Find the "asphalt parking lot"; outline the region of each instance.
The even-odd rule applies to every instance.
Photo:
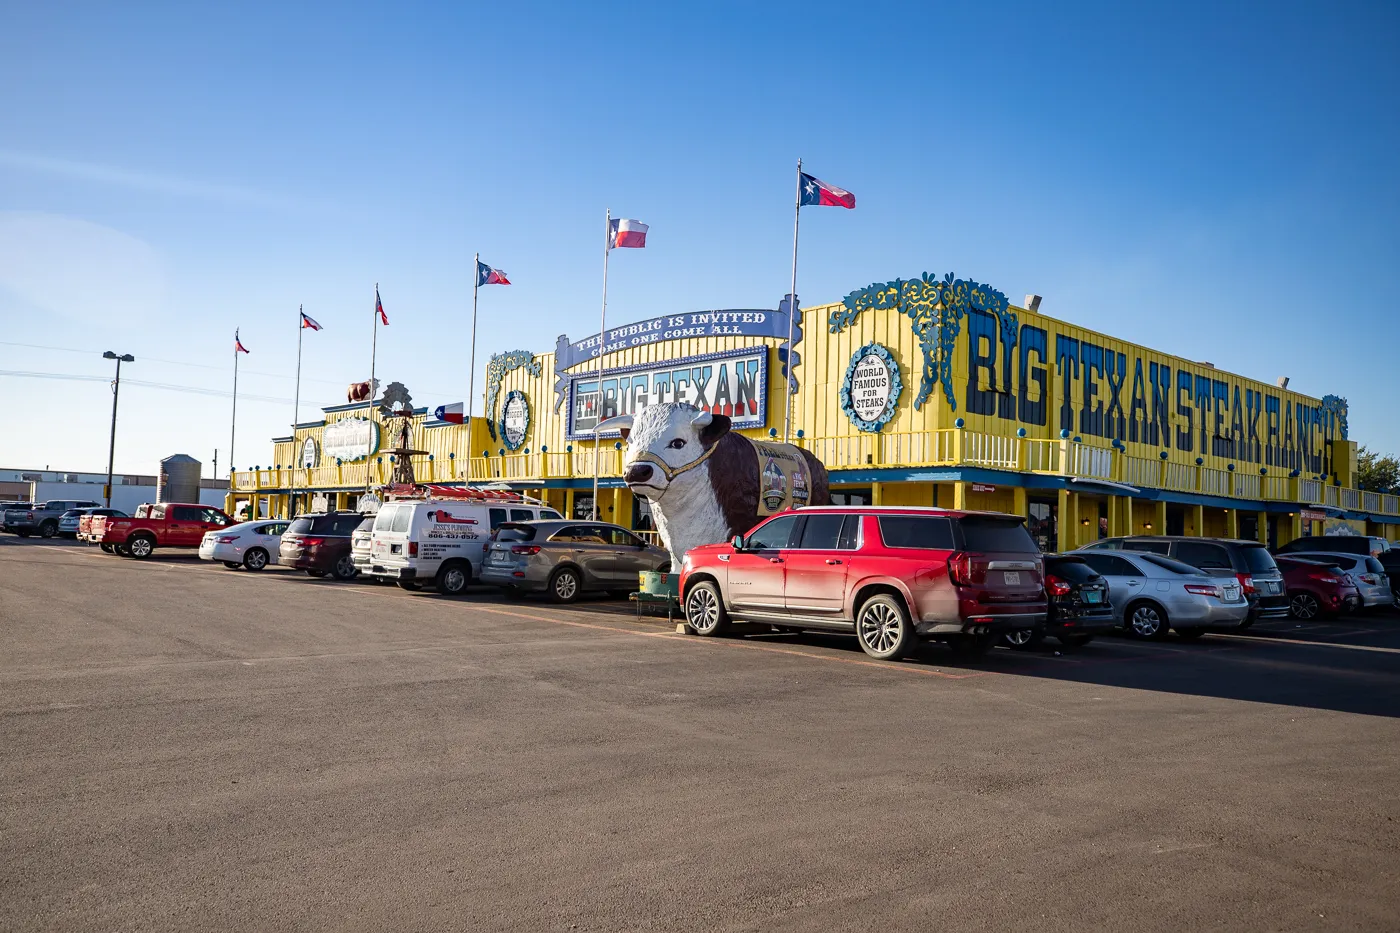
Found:
[[[1400,615],[1368,615],[1319,624],[1268,623],[1241,635],[1147,644],[1108,637],[1074,653],[999,651],[965,664],[935,646],[901,664],[870,661],[848,639],[801,635],[712,640],[676,635],[663,619],[637,620],[626,602],[596,601],[569,608],[475,591],[461,600],[271,570],[256,575],[163,553],[143,564],[83,547],[0,536],[0,926],[15,930],[1172,930],[1400,930]]]

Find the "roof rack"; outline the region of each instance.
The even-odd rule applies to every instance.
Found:
[[[541,500],[523,494],[503,485],[480,487],[433,484],[397,484],[386,487],[386,497],[393,500],[414,499],[454,499],[470,501],[491,501],[544,504]]]

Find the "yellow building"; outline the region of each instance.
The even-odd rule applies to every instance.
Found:
[[[1010,304],[998,290],[975,282],[927,275],[864,287],[835,304],[802,310],[794,323],[796,358],[790,437],[828,465],[835,501],[996,509],[1026,516],[1043,548],[1067,550],[1106,535],[1152,533],[1246,537],[1279,544],[1332,523],[1400,539],[1400,498],[1355,489],[1356,445],[1348,437],[1345,399],[1314,398],[1123,341]],[[453,425],[416,408],[410,435],[419,482],[508,484],[580,517],[590,510],[596,456],[602,517],[644,531],[650,528],[645,502],[635,500],[620,481],[622,450],[616,435],[593,439],[595,421],[658,402],[688,401],[733,417],[736,429],[755,437],[785,435],[787,308],[670,314],[612,329],[602,347],[600,390],[598,335],[571,343],[561,336],[553,352],[514,349],[495,355],[488,366],[483,416]],[[324,419],[298,425],[294,437],[275,438],[271,467],[236,474],[229,508],[255,503],[260,514],[285,514],[295,494],[299,509],[356,506],[361,493],[388,481],[393,463],[379,412],[368,403],[324,407]]]

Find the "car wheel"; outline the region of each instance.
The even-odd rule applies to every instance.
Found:
[[[304,572],[309,576],[315,578],[322,578],[327,575],[327,571],[316,569],[308,569]]]
[[[332,569],[332,574],[336,580],[343,581],[353,580],[358,575],[358,569],[355,567],[352,556],[348,554],[337,560]]]
[[[856,631],[858,641],[863,650],[872,657],[883,660],[898,660],[909,650],[915,638],[913,627],[901,601],[889,594],[879,594],[866,601],[857,612]]]
[[[108,553],[113,553],[113,545],[106,543],[99,544],[101,551]]]
[[[1077,635],[1063,635],[1057,636],[1062,646],[1069,648],[1080,648],[1090,643],[1095,637],[1091,634],[1079,634]]]
[[[1141,639],[1161,640],[1167,636],[1169,625],[1165,612],[1153,603],[1139,602],[1129,607],[1127,628],[1130,635]]]
[[[1191,627],[1193,628],[1177,629],[1177,635],[1181,640],[1193,641],[1202,637],[1206,632],[1205,627]]]
[[[1290,614],[1293,618],[1306,621],[1314,619],[1320,614],[1320,606],[1318,601],[1312,594],[1305,592],[1297,592],[1290,597],[1289,608]]]
[[[258,571],[264,569],[267,565],[269,561],[269,556],[267,552],[260,548],[253,548],[246,552],[243,561],[243,566],[252,571]]]
[[[407,591],[417,591],[420,587],[420,583],[416,580],[400,579],[396,581],[399,587]]]
[[[137,559],[145,559],[151,556],[155,548],[155,541],[149,535],[137,535],[127,542],[127,546],[130,556]]]
[[[437,576],[435,585],[439,594],[446,596],[456,596],[464,592],[470,581],[470,565],[459,561],[451,561],[441,567]]]
[[[227,568],[232,570],[236,570],[241,568],[242,564],[236,561],[222,561],[223,565]]]
[[[995,646],[998,636],[994,634],[963,634],[950,636],[949,644],[955,655],[966,658],[973,658],[980,657],[986,654]]]
[[[723,634],[729,627],[730,620],[717,585],[713,581],[704,580],[692,586],[686,596],[684,610],[687,625],[694,634],[702,636],[715,636]]]
[[[582,582],[577,571],[566,567],[556,571],[549,581],[548,589],[553,600],[560,603],[572,603],[578,599],[582,590]]]
[[[41,523],[39,531],[42,538],[47,539],[52,538],[56,535],[58,530],[56,522],[51,520]]]
[[[1045,637],[1043,630],[1035,629],[1019,629],[1006,633],[1003,637],[1007,644],[1014,649],[1023,650],[1030,650],[1040,645]]]

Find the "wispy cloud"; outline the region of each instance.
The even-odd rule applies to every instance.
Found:
[[[96,183],[235,205],[283,210],[299,206],[290,200],[248,187],[208,183],[169,175],[145,173],[112,166],[29,153],[0,149],[0,165],[13,168]]]

